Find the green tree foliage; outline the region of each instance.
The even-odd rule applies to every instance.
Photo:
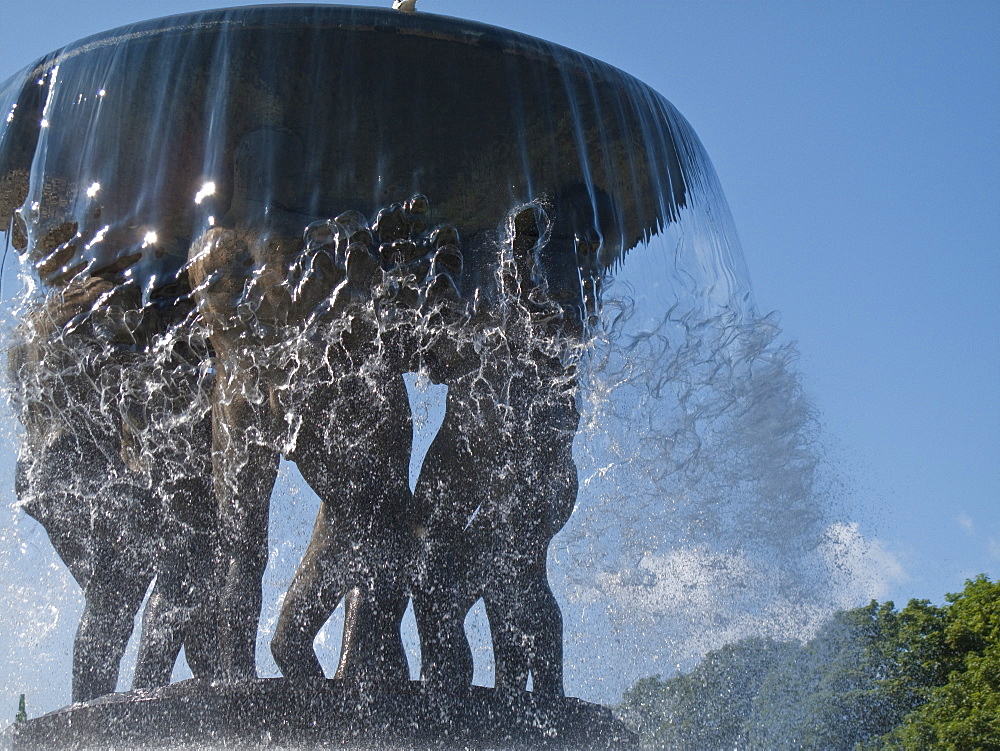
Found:
[[[814,639],[801,647],[791,659],[780,665],[765,678],[753,703],[753,711],[746,724],[744,747],[778,749],[850,749],[874,736],[887,732],[916,704],[912,699],[902,704],[881,689],[885,678],[898,678],[899,672],[890,643],[898,632],[898,616],[891,603],[881,606],[874,602],[866,607],[837,614]]]
[[[648,748],[691,749],[732,748],[751,709],[752,702],[765,676],[797,646],[763,639],[747,639],[708,654],[692,672],[664,681],[654,677],[642,680],[626,692],[619,714],[625,722],[637,729]]]
[[[926,690],[926,702],[906,717],[902,724],[882,740],[880,747],[890,749],[1000,749],[1000,582],[992,582],[983,575],[967,582],[963,593],[948,595],[941,648],[941,665],[949,670],[947,676]]]
[[[645,678],[627,692],[618,714],[641,733],[646,748],[663,749],[929,749],[1000,749],[1000,585],[982,576],[968,582],[962,594],[948,596],[944,608],[916,599],[898,612],[890,601],[838,613],[814,638],[805,644],[749,639],[708,654],[692,672],[666,680]]]

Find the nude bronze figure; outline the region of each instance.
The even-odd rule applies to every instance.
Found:
[[[175,426],[168,442],[160,442],[146,471],[128,464],[122,421],[128,410],[120,385],[135,379],[149,355],[150,321],[143,322],[133,291],[102,276],[77,277],[52,291],[23,318],[7,358],[24,435],[17,464],[16,489],[24,510],[43,525],[56,551],[84,592],[85,606],[74,642],[72,700],[85,701],[116,690],[120,662],[150,582],[157,577],[144,618],[134,687],[165,685],[182,644],[196,677],[215,678],[214,577],[214,507],[209,476],[204,465],[208,444],[205,421],[195,419],[183,437]],[[169,387],[161,368],[157,378],[156,394]]]
[[[483,598],[491,628],[498,689],[525,691],[530,672],[533,690],[562,696],[562,619],[548,583],[546,557],[550,541],[568,520],[576,500],[577,478],[571,447],[580,420],[576,405],[576,366],[584,345],[585,316],[596,307],[598,268],[596,249],[558,225],[553,229],[542,207],[529,205],[513,212],[501,235],[495,305],[469,326],[479,326],[477,336],[444,338],[433,362],[449,364],[432,372],[432,378],[449,386],[444,421],[424,461],[416,493],[420,545],[413,593],[423,659],[423,678],[432,685],[446,689],[471,683],[472,657],[463,630],[465,615],[477,599]],[[577,276],[575,288],[555,272],[546,276],[546,253],[550,269],[568,265]]]

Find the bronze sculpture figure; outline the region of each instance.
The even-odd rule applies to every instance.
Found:
[[[208,445],[205,423],[194,425],[190,436],[174,435],[155,449],[125,446],[122,417],[128,413],[120,386],[149,353],[136,342],[151,333],[124,323],[135,309],[126,289],[96,276],[51,290],[23,321],[7,358],[25,436],[17,465],[17,492],[25,510],[44,526],[58,553],[84,591],[85,607],[73,646],[73,701],[92,699],[115,690],[121,658],[133,627],[133,619],[155,574],[157,582],[146,610],[134,683],[135,688],[168,683],[175,658],[183,643],[195,675],[211,679],[216,676],[214,628],[214,503],[205,459]],[[129,455],[145,455],[147,467],[129,466]],[[168,384],[161,367],[157,374],[157,392]],[[177,447],[193,442],[195,451],[190,455]]]

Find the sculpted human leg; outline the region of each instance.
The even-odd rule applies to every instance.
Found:
[[[573,432],[553,429],[553,424],[577,423],[578,415],[570,400],[561,419],[551,415],[533,436],[531,420],[526,425],[527,433],[518,447],[508,454],[508,470],[514,481],[505,487],[506,497],[492,497],[490,513],[485,514],[481,523],[493,528],[495,551],[492,570],[484,574],[483,594],[493,637],[497,689],[525,690],[530,670],[533,691],[556,696],[563,696],[563,672],[562,615],[547,578],[547,550],[552,539],[569,519],[577,493],[577,475],[571,452]]]
[[[343,552],[332,543],[334,532],[328,519],[326,506],[321,504],[310,543],[287,592],[270,647],[273,656],[283,676],[292,680],[324,677],[324,672],[313,647],[314,639],[344,597],[346,588],[340,557]]]
[[[99,561],[84,591],[85,607],[75,636],[73,658],[73,702],[88,701],[116,690],[120,663],[133,629],[134,617],[142,603],[150,577],[123,576],[123,569]]]
[[[312,418],[301,426],[294,450],[289,454],[322,502],[307,553],[287,594],[271,650],[286,677],[318,677],[323,674],[311,643],[342,598],[346,597],[344,637],[337,678],[379,685],[408,678],[408,671],[399,628],[407,600],[408,531],[405,518],[412,499],[406,480],[412,430],[403,380],[390,369],[371,367],[376,360],[368,359],[369,372],[362,376],[350,369],[336,370],[332,384],[320,389],[306,387],[306,397],[294,407]],[[340,359],[328,352],[327,363]]]
[[[496,439],[493,427],[495,414],[492,396],[474,394],[474,375],[449,383],[444,420],[425,457],[416,488],[418,556],[413,588],[414,609],[420,637],[423,681],[436,688],[453,689],[472,684],[474,658],[463,628],[466,615],[480,595],[478,576],[481,557],[488,555],[469,535],[468,525],[484,498],[484,463],[490,453],[490,442]]]
[[[220,677],[219,660],[217,591],[218,581],[218,555],[214,488],[209,468],[205,466],[198,475],[165,478],[158,490],[168,511],[159,540],[156,562],[156,581],[145,608],[133,688],[149,688],[168,684],[180,648],[183,644],[187,661],[195,678],[213,680]],[[191,457],[191,470],[197,470],[200,463],[208,464],[212,446],[206,428],[202,426],[204,461]]]
[[[213,409],[213,458],[216,497],[219,504],[219,530],[223,583],[219,597],[219,625],[220,661],[224,679],[231,681],[253,680],[256,676],[255,650],[257,632],[262,605],[262,579],[268,559],[268,529],[270,496],[278,473],[279,455],[261,436],[261,426],[270,424],[271,410],[250,403],[237,392],[218,394]]]
[[[74,702],[93,699],[116,690],[120,663],[133,629],[134,617],[141,605],[152,576],[151,556],[142,536],[143,530],[130,522],[129,516],[143,513],[132,505],[135,500],[133,489],[120,485],[112,485],[101,492],[96,501],[89,533],[91,541],[91,570],[83,590],[85,605],[74,641],[72,694]]]
[[[575,387],[568,391],[564,383],[553,390],[551,381],[544,382],[529,425],[533,431],[532,456],[524,476],[531,478],[531,492],[525,493],[528,509],[527,515],[539,520],[543,526],[538,530],[535,544],[527,561],[526,572],[530,583],[523,590],[527,610],[536,612],[537,618],[529,622],[535,629],[529,632],[532,639],[531,662],[533,690],[551,695],[563,696],[563,623],[560,609],[549,585],[547,574],[547,551],[553,537],[564,527],[572,513],[578,494],[578,473],[572,454],[572,444],[578,428],[580,419],[575,400]],[[551,361],[539,363],[539,371],[562,380],[566,375],[557,364]]]

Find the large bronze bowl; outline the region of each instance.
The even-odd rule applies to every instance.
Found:
[[[689,127],[664,98],[624,72],[580,53],[527,36],[477,23],[429,14],[328,5],[279,5],[208,11],[134,24],[81,40],[49,55],[0,87],[0,223],[16,222],[15,244],[29,247],[42,283],[57,284],[82,270],[115,273],[125,268],[148,288],[167,284],[183,265],[192,239],[214,223],[302,224],[353,209],[368,215],[419,192],[430,200],[432,222],[454,223],[465,238],[495,228],[512,206],[531,200],[547,201],[564,235],[583,227],[598,228],[606,267],[676,217],[688,194],[685,155],[701,149]]]

